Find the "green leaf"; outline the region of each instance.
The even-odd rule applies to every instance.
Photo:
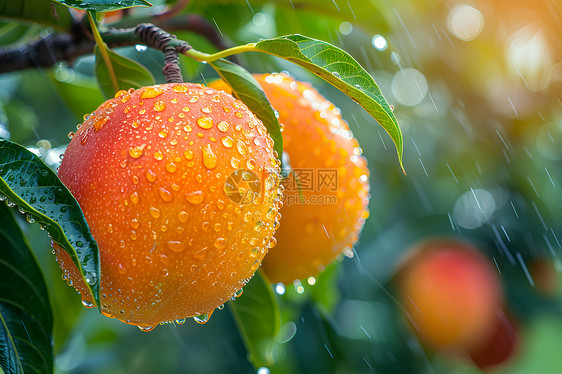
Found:
[[[337,47],[326,42],[295,34],[271,39],[262,40],[254,45],[255,50],[259,50],[277,56],[294,63],[307,69],[334,86],[350,97],[365,109],[390,135],[396,147],[400,164],[402,168],[403,141],[401,132],[392,110],[375,81],[355,59],[346,52]]]
[[[53,241],[62,247],[67,252],[82,275],[92,294],[96,304],[100,307],[99,288],[100,271],[99,264],[99,252],[97,244],[89,231],[88,225],[76,200],[52,170],[37,156],[22,146],[7,140],[0,139],[0,193],[3,199],[9,199],[9,205],[17,204],[19,210],[25,213],[28,221],[35,220],[48,231]]]
[[[53,316],[45,282],[37,263],[10,210],[2,204],[0,210],[0,372],[8,374],[23,373],[36,373],[40,374],[53,372],[53,351],[52,342]]]
[[[55,4],[48,0],[0,0],[0,17],[4,17],[26,22],[42,24],[43,25],[53,27],[62,31],[67,31],[71,29],[72,23],[72,18],[67,8],[57,4]]]
[[[95,79],[78,73],[73,71],[74,77],[71,81],[61,81],[56,78],[56,73],[50,73],[49,75],[56,90],[80,123],[83,121],[84,115],[92,112],[98,107],[100,103],[104,101],[104,98]]]
[[[218,73],[221,77],[233,90],[233,95],[245,103],[248,107],[264,124],[274,142],[274,149],[277,153],[280,159],[283,151],[283,143],[280,125],[274,110],[268,100],[260,85],[250,73],[242,67],[224,59],[220,59],[209,63]]]
[[[71,7],[88,11],[101,12],[105,12],[122,9],[138,6],[149,7],[153,5],[145,0],[52,0],[55,2]]]
[[[263,273],[259,269],[255,274],[248,284],[244,287],[242,295],[228,305],[248,351],[250,361],[258,368],[264,366],[270,366],[274,364],[274,349],[279,331],[281,321],[279,304],[270,284]]]
[[[136,62],[128,58],[122,56],[108,49],[110,61],[113,67],[114,73],[117,79],[118,88],[121,90],[126,90],[130,88],[141,88],[141,87],[155,84],[154,78],[148,70]],[[96,61],[95,59],[95,73],[102,92],[106,99],[114,97],[115,93],[110,73],[105,63],[98,47],[96,45],[95,50]]]

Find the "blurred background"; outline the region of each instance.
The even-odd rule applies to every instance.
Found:
[[[299,0],[260,1],[192,0],[184,12],[202,15],[217,29],[229,46],[297,32],[330,42],[349,52],[374,77],[394,111],[404,136],[404,162],[407,175],[402,174],[390,137],[356,103],[322,81],[294,65],[266,55],[251,54],[239,55],[242,64],[252,72],[287,72],[296,79],[310,82],[339,108],[360,143],[371,173],[371,213],[352,258],[346,258],[319,276],[287,287],[275,286],[283,307],[283,324],[275,367],[257,369],[258,373],[477,373],[482,370],[465,354],[429,348],[419,338],[404,314],[395,279],[402,262],[424,241],[443,237],[472,245],[485,255],[501,280],[505,337],[505,359],[487,370],[494,373],[562,373],[562,282],[560,274],[562,267],[562,104],[559,92],[562,86],[562,4],[556,0],[389,1]],[[25,230],[44,271],[55,310],[56,373],[256,373],[246,356],[246,351],[228,308],[216,312],[207,324],[161,325],[148,334],[82,307],[78,294],[63,281],[51,250],[48,236],[35,225],[26,225]],[[103,100],[93,76],[93,56],[84,56],[71,64],[61,63],[50,69],[36,69],[0,75],[0,135],[30,147],[55,169],[76,125]],[[0,46],[16,46],[55,31],[44,27],[0,20]],[[162,54],[137,45],[117,51],[146,65],[162,83]],[[153,8],[136,8],[105,20],[126,26],[164,10],[166,1],[155,0]],[[186,81],[203,82],[217,78],[210,67],[182,58],[182,69]],[[196,49],[211,53],[217,49],[199,34],[174,30],[178,37],[191,43]]]

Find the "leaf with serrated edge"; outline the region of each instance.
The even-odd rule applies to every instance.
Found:
[[[152,4],[145,0],[53,0],[54,2],[74,8],[89,11],[101,12],[105,12],[129,8],[137,6],[148,7],[152,6]]]
[[[254,45],[255,50],[259,50],[277,56],[301,66],[307,69],[334,86],[350,97],[365,109],[388,132],[396,147],[400,164],[402,168],[403,141],[401,132],[392,110],[375,81],[351,55],[337,47],[326,42],[295,34],[276,38],[262,40]]]
[[[272,107],[260,85],[250,73],[242,67],[238,65],[223,59],[219,59],[209,63],[217,72],[221,77],[233,90],[233,95],[245,103],[248,107],[264,124],[274,142],[274,149],[277,153],[280,159],[283,151],[283,142],[279,122]]]
[[[121,91],[131,88],[137,89],[146,86],[156,84],[152,75],[145,67],[134,61],[118,54],[108,49],[110,61],[117,79],[118,87]],[[96,45],[95,50],[96,61],[95,59],[95,74],[103,94],[106,99],[113,98],[115,94],[110,74],[104,62],[98,47]]]
[[[91,234],[87,223],[77,201],[52,170],[37,156],[22,146],[4,139],[0,139],[0,193],[19,206],[18,208],[34,219],[48,231],[53,241],[62,247],[69,255],[74,263],[81,273],[99,308],[100,305],[99,290],[100,279],[99,252],[97,244]],[[90,282],[86,282],[86,276],[90,278]]]
[[[250,281],[243,289],[243,294],[233,302],[228,304],[247,349],[250,357],[249,358],[257,368],[264,366],[271,366],[274,362],[273,351],[280,328],[281,320],[279,303],[276,296],[273,292],[271,285],[261,270],[258,270]]]
[[[12,374],[13,373],[48,374],[53,372],[53,350],[52,341],[53,319],[52,311],[44,279],[35,259],[10,210],[3,203],[0,207],[0,358],[0,373]]]

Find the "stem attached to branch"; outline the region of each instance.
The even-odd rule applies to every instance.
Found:
[[[136,27],[134,32],[138,37],[142,43],[152,48],[162,51],[165,57],[165,65],[163,69],[164,74],[168,83],[182,83],[183,81],[179,64],[178,53],[185,53],[193,48],[187,42],[177,40],[175,36],[167,32],[152,24],[141,24]]]

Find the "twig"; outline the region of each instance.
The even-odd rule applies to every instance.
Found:
[[[185,7],[189,4],[190,0],[180,0],[175,4],[168,10],[162,13],[158,14],[153,17],[153,22],[158,23],[164,21],[173,17],[180,13]]]

